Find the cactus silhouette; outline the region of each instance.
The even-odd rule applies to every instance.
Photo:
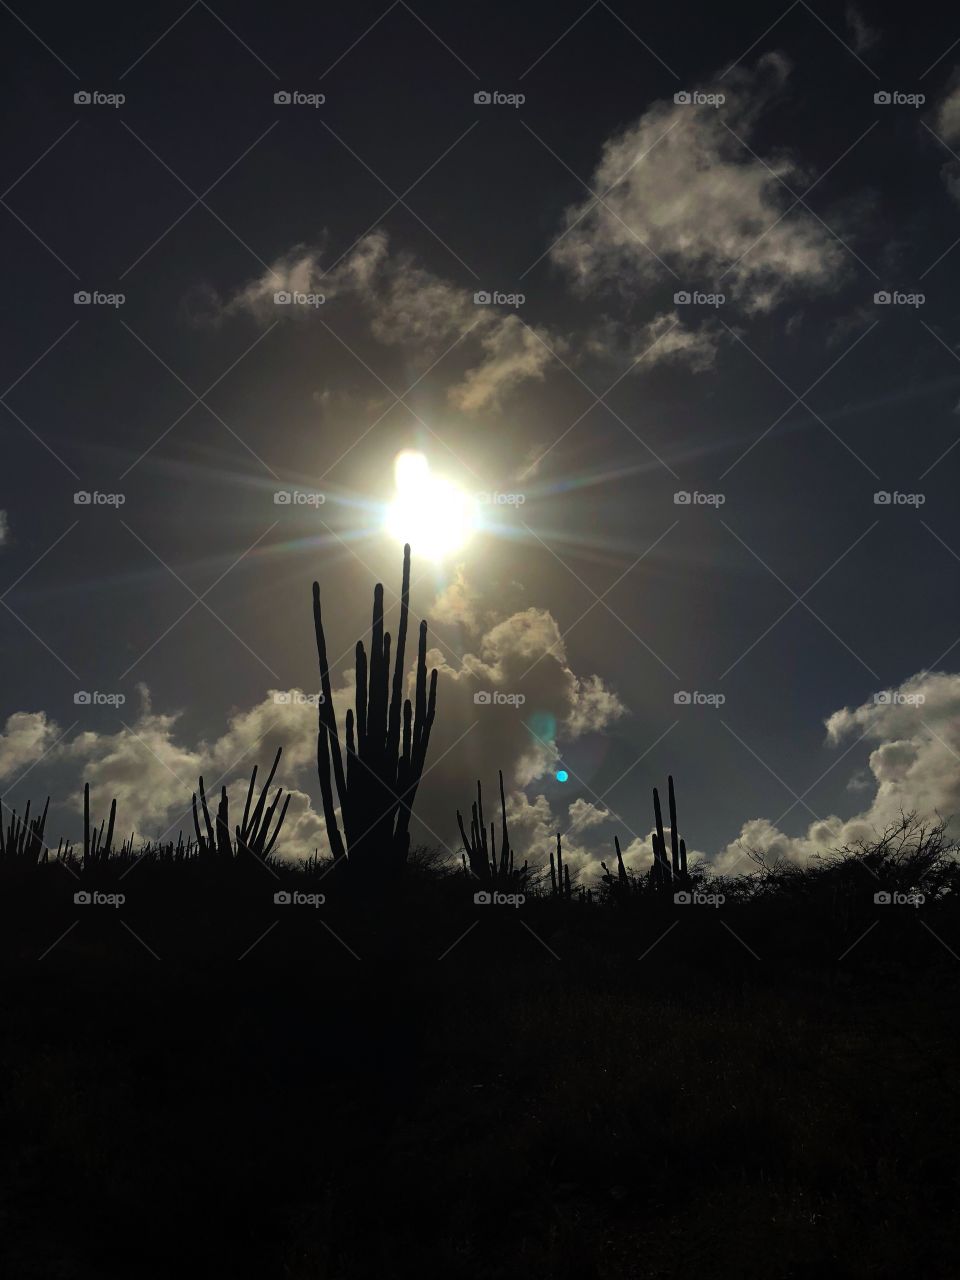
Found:
[[[47,861],[47,847],[44,842],[43,835],[50,801],[48,796],[42,813],[31,821],[29,800],[22,818],[12,809],[6,835],[0,821],[0,858],[21,861],[32,865]]]
[[[238,858],[247,851],[263,862],[269,857],[281,830],[290,798],[289,793],[274,825],[274,819],[282,792],[280,787],[271,805],[266,805],[267,797],[282,754],[282,746],[277,752],[273,765],[251,813],[251,805],[259,766],[253,767],[247,793],[242,822],[235,827],[235,842],[231,841],[229,821],[229,802],[226,786],[222,787],[215,823],[211,819],[202,776],[198,781],[205,831],[201,831],[197,803],[197,793],[193,795],[192,806],[198,854],[203,857],[217,856],[227,860]],[[174,856],[182,858],[185,852],[181,835]]]
[[[526,859],[521,869],[514,867],[514,851],[510,845],[504,795],[503,774],[499,771],[499,788],[501,812],[501,843],[499,859],[497,855],[495,825],[491,820],[489,831],[489,845],[483,811],[481,783],[477,780],[477,800],[472,804],[470,836],[468,841],[461,813],[457,809],[457,820],[465,852],[462,857],[465,872],[469,856],[469,871],[477,880],[490,885],[512,884],[519,885],[525,883],[528,873],[528,865]]]
[[[657,888],[668,887],[676,881],[685,881],[687,876],[687,857],[685,841],[679,838],[676,802],[673,778],[668,776],[668,799],[671,840],[671,859],[667,858],[661,807],[658,791],[654,788],[653,795],[656,832],[651,837],[653,848],[654,860],[650,872],[651,883]]]
[[[95,866],[104,864],[110,858],[115,823],[117,802],[115,798],[112,800],[106,834],[104,838],[105,820],[101,821],[100,828],[90,826],[90,792],[89,783],[84,784],[83,836],[83,869],[87,870]]]
[[[356,646],[356,709],[346,712],[346,771],[344,765],[333,702],[318,583],[313,583],[313,605],[322,694],[318,717],[318,772],[327,834],[335,862],[345,863],[351,879],[367,883],[384,873],[398,872],[406,862],[410,843],[409,823],[426,756],[436,708],[437,671],[432,670],[427,692],[426,655],[427,622],[420,622],[414,705],[402,697],[410,583],[410,545],[404,547],[400,616],[391,685],[391,636],[384,632],[383,586],[378,583],[374,590],[369,662],[362,640]],[[343,833],[338,822],[334,790],[339,803]]]

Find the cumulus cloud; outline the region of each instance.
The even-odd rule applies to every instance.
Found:
[[[839,847],[873,839],[879,831],[898,821],[901,812],[917,811],[923,818],[960,816],[960,678],[959,674],[922,672],[857,707],[838,710],[826,720],[827,745],[835,747],[862,739],[874,745],[869,758],[869,788],[874,793],[868,806],[848,819],[828,814],[815,821],[798,837],[788,836],[767,819],[758,818],[745,822],[738,838],[722,849],[713,864],[717,870],[738,874],[752,869],[745,851],[756,850],[768,860],[780,858],[802,865]],[[853,776],[853,791],[865,790],[865,778],[859,770]]]
[[[0,735],[0,781],[7,782],[12,780],[45,755],[55,743],[61,732],[56,723],[48,719],[44,712],[18,712],[9,716],[3,731]]]
[[[583,291],[614,282],[629,294],[661,276],[664,262],[686,280],[714,279],[729,269],[727,279],[746,307],[755,312],[769,311],[791,292],[834,288],[845,264],[835,241],[820,223],[798,210],[780,219],[793,200],[778,178],[792,186],[805,180],[797,162],[781,153],[758,158],[741,144],[757,149],[753,135],[763,108],[784,85],[790,69],[780,54],[767,54],[752,71],[739,70],[722,81],[727,103],[718,109],[665,102],[654,103],[638,121],[607,141],[590,183],[603,202],[588,199],[566,211],[566,232],[551,251],[553,259]]]

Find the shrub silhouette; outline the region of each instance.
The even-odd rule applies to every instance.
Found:
[[[290,798],[288,794],[271,834],[270,830],[282,792],[279,787],[272,804],[265,808],[267,797],[282,754],[282,746],[277,751],[273,765],[252,812],[251,804],[259,766],[253,767],[247,793],[242,822],[235,827],[235,842],[231,841],[229,821],[229,801],[226,786],[221,788],[221,797],[214,825],[211,821],[202,775],[199,779],[199,790],[206,832],[201,831],[197,806],[197,793],[192,796],[192,809],[196,835],[196,848],[199,856],[209,858],[214,856],[229,862],[248,852],[263,862],[268,858],[278,838],[287,810]]]

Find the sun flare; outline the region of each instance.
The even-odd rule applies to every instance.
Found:
[[[478,526],[478,505],[473,497],[451,481],[432,472],[428,459],[420,452],[405,449],[395,460],[395,493],[386,510],[383,528],[401,543],[411,543],[414,553],[437,562],[462,549]]]

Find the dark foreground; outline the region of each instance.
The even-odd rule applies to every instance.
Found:
[[[173,1274],[328,1280],[429,1276],[486,1280],[710,1276],[753,1277],[956,1277],[960,1115],[956,1026],[960,947],[950,913],[925,916],[933,934],[909,907],[837,920],[799,914],[665,906],[627,913],[547,900],[513,908],[475,907],[452,881],[424,882],[378,906],[274,906],[273,884],[260,866],[253,877],[217,886],[137,869],[123,880],[124,906],[76,906],[60,867],[2,897],[1,1097],[5,1158],[0,1195],[0,1266],[17,1280],[167,1280]],[[877,925],[840,960],[874,917]]]

